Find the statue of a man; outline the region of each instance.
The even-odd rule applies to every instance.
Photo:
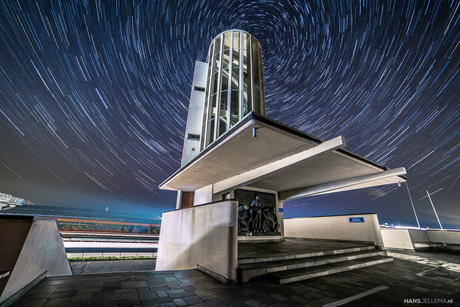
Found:
[[[259,232],[263,230],[263,204],[258,195],[257,195],[255,199],[251,202],[250,206],[252,222],[252,228],[255,232]]]

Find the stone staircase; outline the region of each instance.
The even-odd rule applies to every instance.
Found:
[[[379,249],[374,246],[360,246],[358,247],[348,248],[316,252],[279,255],[238,258],[238,276],[239,282],[244,283],[258,280],[264,278],[268,278],[280,284],[299,281],[321,276],[328,275],[392,261],[394,258],[387,256],[386,250]]]

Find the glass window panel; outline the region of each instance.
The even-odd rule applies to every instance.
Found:
[[[243,33],[243,45],[245,50],[249,49],[249,37],[247,33]]]
[[[214,116],[216,112],[216,100],[217,94],[213,94],[211,97],[211,112],[212,116]]]
[[[220,107],[224,112],[221,111],[220,117],[221,116],[226,116],[227,105],[228,97],[228,91],[222,91],[221,94],[221,100]]]
[[[222,64],[222,69],[228,69],[230,60],[229,51],[230,50],[226,50],[224,53]]]
[[[261,114],[264,112],[261,112],[260,107],[260,100],[259,96],[254,93],[254,102],[253,100],[254,106],[254,111],[257,113]]]
[[[215,73],[219,70],[220,64],[220,56],[219,58],[220,53],[215,59],[214,67],[213,72],[214,73]]]
[[[264,114],[263,113],[261,109],[261,105],[260,96],[255,94],[254,95],[254,99],[255,111],[260,114]]]
[[[200,146],[201,150],[203,150],[205,145],[204,146],[205,137],[201,137],[200,142]],[[202,125],[202,129],[201,132],[202,130],[201,136],[204,136],[205,134],[205,124]]]
[[[210,48],[209,47],[208,58],[208,62],[210,61],[211,57],[214,53],[213,49],[214,47],[214,42],[212,42]]]
[[[215,54],[220,53],[221,43],[221,39],[222,35],[220,35],[217,39],[216,37],[215,43],[216,41],[215,50],[214,52]]]
[[[220,120],[219,123],[219,131],[218,136],[220,136],[224,133],[226,132],[226,128],[227,126],[225,121],[224,120]]]
[[[239,90],[233,90],[232,88],[231,95],[231,112],[230,116],[231,120],[231,125],[239,121]]]
[[[234,68],[238,68],[239,66],[239,57],[238,52],[233,52],[232,67]]]
[[[248,61],[249,50],[245,49],[243,52],[243,62],[245,67],[247,66],[245,65],[249,62]]]
[[[253,67],[253,74],[255,75],[259,75],[259,50],[257,45],[253,44],[253,61],[252,59]]]
[[[225,91],[228,90],[228,76],[226,74],[222,74],[221,83],[221,91]]]
[[[215,121],[214,116],[213,116],[209,123],[208,129],[210,134],[209,137],[209,142],[208,144],[212,143],[214,140],[214,125]]]
[[[243,116],[247,114],[248,112],[252,111],[251,91],[247,91],[247,87],[245,85],[245,90],[243,93],[243,107],[244,109]]]
[[[259,79],[258,76],[254,76],[254,83],[253,85],[254,95],[260,96],[260,89],[258,83]]]
[[[231,36],[231,32],[227,32],[225,33],[224,34],[224,50],[226,50],[230,49]]]
[[[243,117],[250,112],[249,111],[248,105],[246,99],[246,93],[244,96],[243,112],[242,117]]]
[[[239,48],[240,37],[240,33],[238,32],[234,32],[233,41],[233,48],[234,50],[238,50]]]
[[[244,87],[247,88],[250,83],[250,75],[247,70],[243,70],[244,82]],[[245,91],[247,90],[245,89]]]
[[[264,87],[263,78],[261,77],[259,82],[260,82],[259,86],[260,92],[260,96],[263,101],[264,99]]]
[[[234,67],[233,69],[231,82],[232,84],[232,89],[237,89],[239,85],[239,71],[238,67]]]
[[[218,79],[217,75],[219,74],[215,73],[213,76],[211,91],[211,95],[216,93],[218,89],[217,87],[218,85]]]

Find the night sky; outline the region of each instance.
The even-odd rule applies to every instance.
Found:
[[[325,140],[341,135],[347,140],[346,149],[390,168],[406,166],[410,191],[422,227],[439,227],[425,190],[430,192],[444,228],[460,228],[460,1],[336,1],[174,1],[170,0],[154,1],[46,1],[4,0],[0,5],[0,192],[27,199],[38,205],[46,205],[144,212],[152,216],[175,208],[176,192],[160,191],[157,186],[179,167],[195,60],[206,60],[209,43],[220,32],[234,28],[246,30],[259,38],[263,51],[267,116]],[[417,226],[406,186],[402,184],[307,198],[285,204],[285,217],[371,212],[378,213],[380,222]]]

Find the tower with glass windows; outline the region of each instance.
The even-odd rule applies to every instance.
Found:
[[[254,36],[244,30],[228,30],[216,36],[211,43],[208,52],[207,62],[196,62],[186,130],[182,160],[182,165],[184,165],[195,157],[200,152],[229,130],[251,111],[265,116],[265,99],[263,79],[262,52],[260,43]]]
[[[253,111],[265,116],[265,103],[263,87],[263,76],[261,47],[259,42],[253,35],[241,30],[231,30],[219,34],[211,43],[208,54],[208,67],[203,117],[200,149],[202,150],[227,131],[249,112]]]

